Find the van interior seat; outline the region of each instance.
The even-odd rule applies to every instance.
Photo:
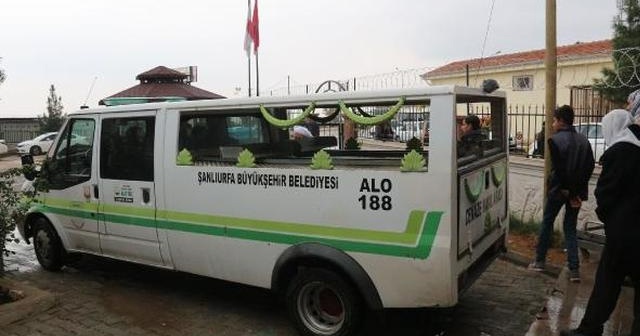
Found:
[[[306,138],[302,138],[297,141],[300,143],[300,151],[303,153],[315,152],[320,150],[324,148],[337,146],[337,138],[334,136],[318,136],[320,137]]]

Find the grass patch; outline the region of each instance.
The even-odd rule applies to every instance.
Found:
[[[534,235],[538,234],[541,222],[535,221],[534,219],[530,219],[525,221],[521,220],[520,216],[514,215],[513,212],[510,216],[509,229],[510,233],[514,234],[523,235],[529,235],[533,234]]]

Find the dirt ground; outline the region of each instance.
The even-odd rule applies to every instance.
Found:
[[[528,235],[524,235],[510,234],[507,242],[509,251],[519,254],[533,260],[535,255],[535,250],[537,242],[537,236],[532,234]],[[566,263],[566,255],[562,249],[558,248],[549,248],[547,255],[547,263],[554,266],[561,267]]]

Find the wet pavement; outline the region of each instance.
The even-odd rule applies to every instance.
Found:
[[[296,335],[280,301],[265,290],[187,274],[148,267],[92,256],[84,256],[60,272],[54,273],[42,270],[35,259],[31,245],[12,244],[11,248],[16,254],[8,257],[9,278],[45,290],[58,296],[58,304],[51,309],[32,318],[14,323],[0,330],[0,335],[259,335]],[[528,271],[506,260],[496,260],[493,264],[462,298],[455,308],[444,310],[388,310],[384,317],[370,316],[365,326],[365,335],[418,335],[423,336],[444,335],[467,336],[471,335],[498,336],[523,335],[542,306],[555,281],[552,277]]]
[[[568,271],[565,267],[558,278],[553,290],[547,300],[546,304],[529,329],[527,336],[539,336],[556,335],[561,330],[572,329],[578,327],[584,313],[593,286],[595,273],[599,262],[599,257],[598,253],[593,253],[588,259],[584,258],[581,261],[581,282],[577,284],[568,281]],[[629,335],[633,317],[633,287],[623,287],[617,306],[609,320],[605,325],[603,336]]]

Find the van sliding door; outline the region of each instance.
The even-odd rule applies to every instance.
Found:
[[[156,196],[154,178],[154,157],[157,150],[155,140],[156,126],[156,110],[147,112],[125,113],[103,116],[101,123],[100,164],[100,220],[102,224],[100,239],[102,251],[105,255],[157,265],[164,265],[160,252],[156,221]]]

